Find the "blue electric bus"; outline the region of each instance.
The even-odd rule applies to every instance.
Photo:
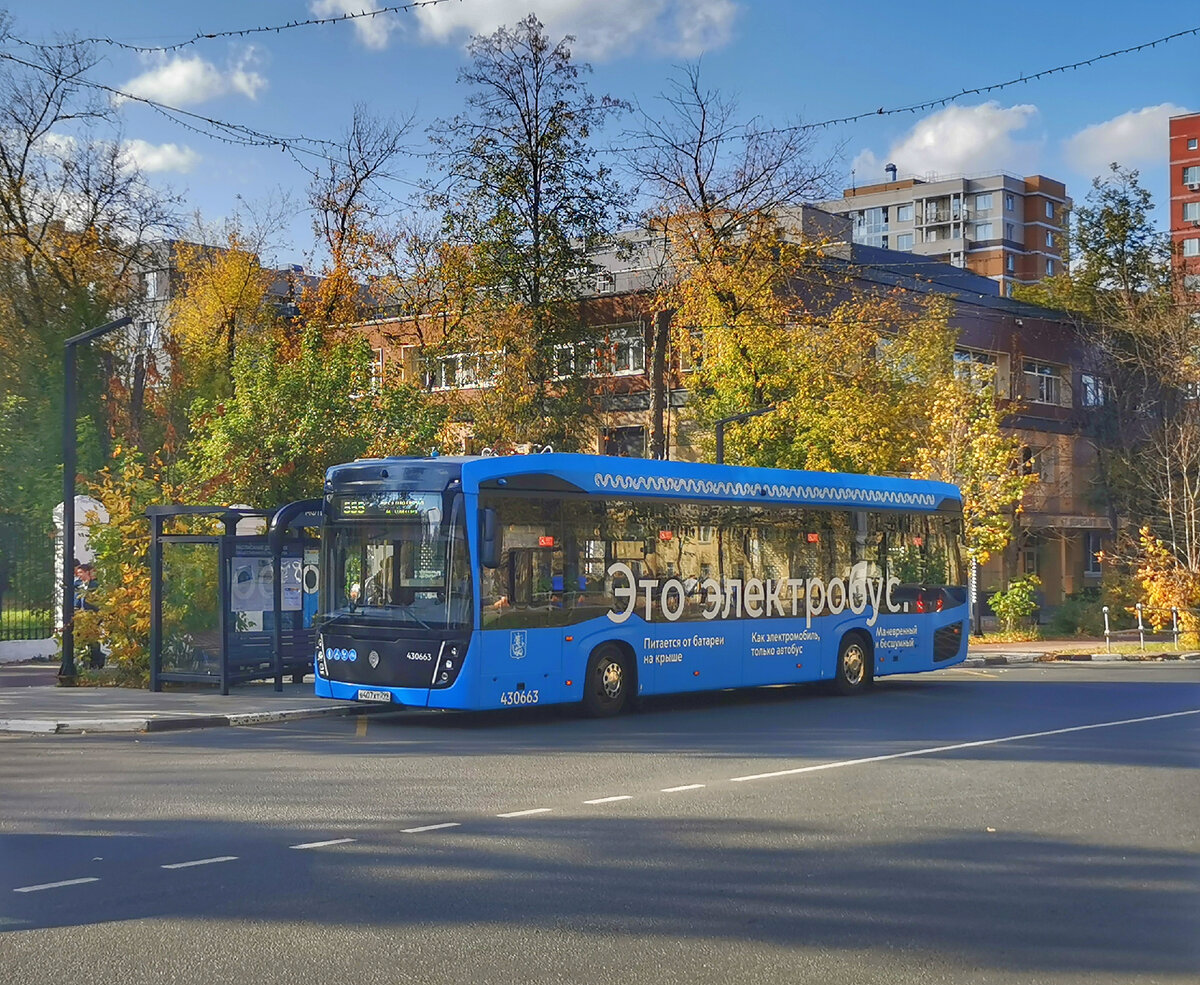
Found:
[[[956,486],[929,481],[568,454],[369,459],[333,467],[326,473],[315,692],[324,697],[443,709],[482,709],[575,702],[594,715],[617,714],[634,696],[827,680],[844,695],[862,692],[876,677],[948,667],[965,659],[968,611],[963,562],[961,498]]]

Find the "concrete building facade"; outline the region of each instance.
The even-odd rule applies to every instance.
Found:
[[[1021,178],[1007,174],[895,179],[892,168],[893,180],[846,189],[841,199],[822,203],[821,208],[852,219],[853,242],[940,261],[978,273],[997,282],[1003,295],[1010,295],[1013,284],[1031,284],[1061,271],[1067,214],[1072,206],[1063,183],[1038,175]]]

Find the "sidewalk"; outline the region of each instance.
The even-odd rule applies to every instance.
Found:
[[[1052,661],[1058,660],[1104,662],[1137,661],[1157,658],[1162,659],[1199,660],[1200,653],[1175,649],[1171,642],[1146,640],[1146,651],[1135,653],[1108,653],[1103,638],[1093,639],[1074,638],[1054,640],[1046,639],[1022,642],[970,644],[967,658],[962,666],[977,667]],[[1127,644],[1132,640],[1124,635],[1120,642]],[[1136,635],[1131,642],[1137,642]]]
[[[63,688],[55,687],[57,664],[43,662],[0,665],[0,733],[26,733],[153,732],[221,726],[238,726],[332,715],[365,714],[387,710],[389,706],[317,699],[310,684],[285,684],[282,692],[275,692],[271,683],[238,685],[229,696],[221,696],[216,688],[155,693],[121,688]],[[1147,642],[1146,654],[1105,654],[1103,639],[1094,641],[1073,639],[971,645],[964,667],[979,667],[1020,664],[1051,660],[1066,650],[1091,652],[1059,659],[1103,661],[1140,660],[1154,658],[1200,660],[1200,653],[1177,651],[1169,644]]]
[[[27,664],[0,668],[0,676],[21,675],[19,686],[0,686],[0,733],[23,733],[46,734],[108,732],[154,732],[220,726],[236,726],[332,715],[360,714],[383,707],[315,698],[311,683],[297,685],[286,682],[282,692],[276,692],[270,682],[240,685],[229,696],[221,696],[217,688],[159,692],[121,688],[59,688],[55,684],[56,665]],[[40,683],[28,686],[29,679]]]

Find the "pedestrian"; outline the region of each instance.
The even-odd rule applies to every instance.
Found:
[[[79,563],[76,569],[76,595],[75,604],[76,608],[85,611],[98,611],[98,607],[91,601],[90,597],[97,587],[94,568],[91,563]],[[102,651],[99,642],[93,640],[89,645],[89,669],[102,669],[105,664],[105,656]]]

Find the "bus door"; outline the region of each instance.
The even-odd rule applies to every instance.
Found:
[[[481,590],[482,695],[485,701],[501,694],[501,703],[529,703],[512,699],[512,693],[540,691],[553,682],[554,687],[561,685],[564,612],[563,553],[556,525],[545,518],[517,516],[518,522],[501,524],[501,547],[496,568],[482,571]],[[521,508],[527,505],[522,501],[512,501]]]

